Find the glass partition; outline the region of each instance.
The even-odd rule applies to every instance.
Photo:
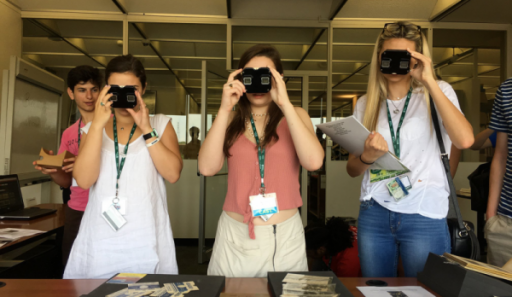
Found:
[[[129,52],[138,58],[142,60],[148,72],[148,91],[156,92],[156,105],[155,112],[165,114],[171,117],[179,141],[181,153],[184,159],[197,159],[197,155],[201,141],[205,135],[201,128],[201,116],[200,112],[201,98],[201,62],[205,61],[215,66],[225,70],[226,60],[226,25],[198,24],[148,23],[129,23]],[[220,83],[225,81],[217,79],[210,82],[208,88],[214,93]],[[192,146],[197,148],[192,152]]]
[[[502,52],[504,44],[504,33],[499,31],[462,30],[445,29],[434,29],[433,62],[438,78],[450,83],[456,93],[462,111],[468,120],[472,124],[475,135],[484,130],[489,126],[493,103],[495,94],[500,84],[506,78],[502,67],[504,59]],[[493,147],[478,151],[464,150],[460,161],[473,162],[490,162],[494,152]]]

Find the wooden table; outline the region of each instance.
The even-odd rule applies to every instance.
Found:
[[[14,279],[0,280],[0,281],[5,282],[6,286],[0,288],[0,296],[19,296],[42,297],[52,297],[57,296],[61,297],[74,296],[79,296],[83,294],[88,294],[107,280],[36,280]],[[266,278],[227,278],[224,292],[231,294],[243,294],[247,296],[247,294],[270,294]],[[359,286],[365,286],[365,282],[370,278],[340,278],[341,282],[345,285],[354,296],[359,297],[363,296],[356,287]],[[391,286],[424,286],[414,278],[379,278],[385,281]],[[436,296],[441,296],[436,294],[428,290]]]
[[[0,228],[12,228],[31,229],[44,231],[45,232],[31,236],[25,237],[0,247],[0,255],[8,252],[25,245],[57,233],[63,230],[64,222],[64,204],[41,204],[33,207],[37,207],[49,209],[57,209],[56,213],[48,215],[31,220],[0,220]]]
[[[459,189],[460,190],[456,190],[457,197],[465,199],[470,199],[471,201],[471,193],[463,192],[463,191]]]

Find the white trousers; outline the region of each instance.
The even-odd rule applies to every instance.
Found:
[[[294,216],[283,222],[275,225],[255,226],[256,239],[250,239],[248,225],[237,221],[223,212],[219,220],[214,246],[208,269],[208,275],[219,275],[227,277],[267,277],[267,271],[308,271],[305,242],[304,229],[298,211]]]

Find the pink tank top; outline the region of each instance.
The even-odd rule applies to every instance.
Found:
[[[300,191],[299,176],[299,171],[300,165],[286,119],[283,118],[277,128],[277,133],[279,137],[278,141],[268,146],[266,150],[265,161],[265,171],[264,180],[267,193],[276,193],[279,210],[293,209],[302,206],[302,200]],[[234,143],[229,151],[231,155],[228,159],[228,188],[223,210],[238,213],[244,216],[244,223],[248,223],[249,229],[249,235],[251,239],[255,239],[253,219],[250,205],[249,204],[249,196],[258,195],[261,183],[257,152],[257,146],[242,134]]]

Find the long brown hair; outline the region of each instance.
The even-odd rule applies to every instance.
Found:
[[[229,150],[239,136],[245,132],[246,126],[246,120],[250,118],[251,114],[251,105],[245,93],[240,99],[234,116],[230,124],[227,129],[223,150],[225,156],[230,157]],[[238,69],[244,68],[249,61],[255,57],[266,57],[273,61],[277,71],[281,74],[283,74],[283,67],[281,61],[280,55],[276,48],[270,45],[264,45],[260,44],[251,47],[242,54],[239,62]],[[280,109],[273,100],[270,104],[268,111],[269,121],[265,128],[264,138],[260,145],[264,147],[274,141],[278,141],[279,137],[276,131],[278,124],[284,115]]]

